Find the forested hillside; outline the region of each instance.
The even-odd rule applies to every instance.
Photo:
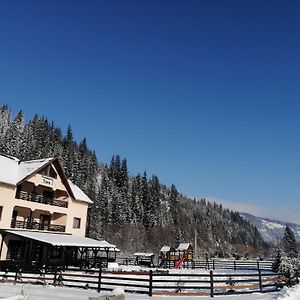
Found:
[[[129,254],[135,251],[158,251],[161,246],[166,245],[177,246],[179,242],[193,242],[196,233],[199,252],[215,253],[220,256],[235,252],[239,252],[243,254],[262,250],[265,245],[263,240],[255,227],[241,217],[239,213],[224,209],[219,204],[189,198],[179,193],[174,185],[167,187],[160,183],[158,176],[145,173],[134,176],[128,176],[127,161],[118,155],[113,155],[110,163],[105,165],[98,162],[95,152],[89,149],[85,138],[79,143],[74,140],[71,126],[64,135],[60,129],[43,117],[37,115],[27,122],[24,121],[24,116],[21,111],[15,116],[11,116],[10,108],[3,105],[0,109],[0,153],[15,156],[23,160],[43,158],[59,155],[67,177],[84,190],[94,202],[89,211],[89,225],[88,232],[89,236],[100,239],[104,238]]]

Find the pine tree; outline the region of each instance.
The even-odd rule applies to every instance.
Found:
[[[61,157],[63,153],[62,138],[62,134],[60,128],[55,128],[53,123],[53,121],[51,125],[50,144],[50,156],[52,156],[56,155],[60,157]]]
[[[284,232],[284,236],[282,241],[283,247],[284,252],[286,253],[287,257],[292,258],[297,258],[298,256],[298,252],[297,243],[293,232],[289,226],[287,225]]]
[[[133,224],[141,224],[142,222],[143,210],[141,198],[141,177],[139,173],[138,175],[133,178],[131,188],[130,208],[130,210],[132,214],[131,218]]]
[[[64,168],[66,176],[73,181],[75,181],[74,170],[76,158],[75,159],[76,145],[73,138],[73,133],[70,125],[69,124],[67,131],[67,133],[63,140],[63,161],[62,161]]]
[[[3,142],[1,152],[14,156],[18,155],[20,151],[20,146],[22,143],[24,127],[24,115],[22,111],[19,111],[14,120],[10,125],[5,132],[3,139]]]
[[[154,225],[151,213],[151,211],[150,196],[148,182],[147,175],[146,171],[145,171],[142,178],[141,185],[141,192],[143,211],[143,224],[146,229],[147,230],[148,230]]]
[[[158,224],[160,212],[161,207],[160,202],[160,185],[159,180],[157,176],[153,175],[149,183],[150,187],[149,186],[150,201],[150,205],[149,209],[151,218],[153,220],[152,223],[156,225]]]
[[[110,216],[109,207],[110,197],[109,180],[106,168],[102,173],[101,181],[101,185],[94,202],[93,207],[90,211],[90,228],[91,236],[98,238],[102,238],[106,228],[110,223]]]
[[[283,251],[279,248],[276,249],[276,254],[274,260],[272,264],[272,271],[276,273],[278,272],[282,261],[282,257],[281,252]]]
[[[120,178],[120,192],[122,201],[123,213],[123,222],[130,223],[131,223],[132,219],[131,212],[130,214],[129,186],[129,182],[127,164],[127,160],[123,159],[121,163]]]
[[[174,184],[173,183],[171,187],[170,198],[170,213],[172,222],[173,230],[173,239],[178,243],[180,243],[180,237],[181,237],[179,225],[179,217],[178,219],[179,205],[178,192]]]
[[[113,155],[111,160],[110,169],[110,175],[111,179],[114,183],[117,188],[120,188],[121,186],[121,163],[120,156],[118,155]]]
[[[8,106],[5,105],[1,106],[0,107],[0,150],[2,146],[3,139],[10,125],[11,121],[11,114],[9,109]]]

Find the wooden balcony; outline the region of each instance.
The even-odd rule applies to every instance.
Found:
[[[56,199],[50,198],[40,195],[33,193],[28,193],[23,191],[19,191],[16,195],[16,198],[28,201],[46,204],[56,206],[67,208],[68,206],[68,202]]]
[[[11,223],[11,228],[28,229],[42,230],[60,232],[65,232],[65,226],[61,225],[48,224],[40,223],[33,221],[14,221],[14,219]]]

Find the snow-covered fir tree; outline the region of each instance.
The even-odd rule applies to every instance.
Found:
[[[276,254],[272,269],[275,272],[283,273],[287,276],[293,276],[299,271],[300,267],[300,262],[298,256],[298,248],[294,234],[290,227],[286,226],[283,237],[281,243],[281,248],[278,248]]]
[[[289,226],[286,226],[284,233],[284,236],[282,241],[283,249],[287,257],[292,258],[298,258],[298,249],[297,244],[294,233],[293,232]]]
[[[276,250],[275,256],[274,260],[272,264],[272,271],[276,273],[279,272],[279,269],[282,262],[282,250],[279,246]]]

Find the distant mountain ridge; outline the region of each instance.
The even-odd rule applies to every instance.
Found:
[[[283,238],[284,230],[287,224],[290,228],[291,228],[294,233],[297,242],[300,242],[300,225],[298,224],[288,222],[284,222],[279,220],[268,218],[259,217],[246,213],[239,213],[242,217],[253,225],[257,227],[258,231],[259,231],[266,242],[270,242],[275,243],[279,241]]]

